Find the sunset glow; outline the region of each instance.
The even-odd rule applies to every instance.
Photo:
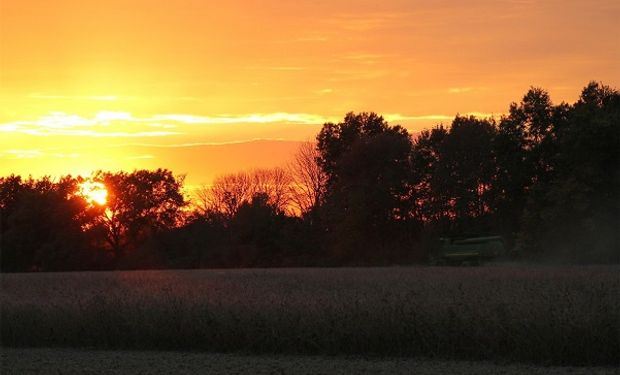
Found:
[[[106,205],[108,193],[106,187],[102,183],[98,182],[87,181],[80,184],[80,194],[89,202],[93,204],[102,205]]]
[[[208,183],[219,174],[255,167],[269,167],[285,165],[301,141],[313,139],[324,122],[340,120],[349,111],[375,111],[415,132],[439,123],[449,123],[456,113],[498,117],[507,111],[507,103],[518,101],[531,85],[547,88],[555,102],[573,102],[586,82],[594,79],[616,87],[620,84],[619,2],[615,1],[451,1],[312,1],[212,2],[189,0],[178,1],[114,0],[104,2],[23,0],[0,2],[0,174],[44,175],[89,174],[94,170],[124,170],[164,167],[186,175],[188,185]]]

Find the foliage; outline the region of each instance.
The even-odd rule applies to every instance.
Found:
[[[327,188],[323,209],[330,248],[345,262],[373,259],[387,261],[391,254],[384,252],[397,244],[403,228],[402,224],[407,220],[411,202],[408,198],[411,169],[410,158],[412,143],[408,132],[400,126],[391,126],[380,116],[374,113],[348,113],[343,122],[337,124],[329,123],[325,124],[317,137],[317,147],[320,154],[318,161],[327,178]],[[379,247],[385,251],[379,252]]]
[[[53,182],[48,176],[38,180],[29,179],[23,180],[18,176],[10,176],[6,178],[0,178],[0,251],[2,271],[64,270],[73,269],[90,268],[94,256],[88,252],[91,232],[84,229],[93,214],[84,203],[83,199],[77,195],[77,186],[80,180],[69,176],[62,177],[58,182]]]
[[[181,209],[187,204],[181,192],[184,177],[175,177],[169,170],[159,169],[154,171],[138,170],[131,173],[123,172],[96,172],[93,179],[104,184],[108,192],[107,202],[101,213],[96,219],[96,225],[100,226],[105,229],[105,240],[117,257],[121,256],[129,248],[134,248],[154,233],[173,228],[181,224],[182,213]]]

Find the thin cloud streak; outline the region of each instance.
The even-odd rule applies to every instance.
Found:
[[[8,159],[29,159],[41,157],[45,154],[39,150],[33,149],[9,149],[11,150],[6,150],[1,153]]]
[[[36,136],[53,136],[126,138],[135,137],[161,137],[184,134],[182,126],[190,126],[194,127],[204,125],[255,124],[284,124],[319,125],[330,122],[334,123],[341,120],[342,116],[324,116],[315,114],[278,112],[274,113],[258,113],[237,115],[225,114],[213,116],[203,116],[187,114],[157,114],[145,117],[138,117],[128,112],[100,111],[91,117],[87,117],[61,112],[52,112],[37,119],[17,121],[0,124],[0,132],[7,133],[18,133]],[[383,115],[388,122],[411,121],[450,121],[454,116],[440,114],[422,115],[405,115],[397,113]],[[461,115],[481,117],[494,117],[494,113],[468,112]],[[153,128],[168,129],[176,129],[175,131],[169,130],[152,130]]]
[[[395,121],[440,121],[451,120],[455,118],[455,116],[436,114],[437,115],[432,115],[410,116],[398,114],[388,114],[383,116],[388,122]],[[472,116],[480,118],[492,118],[503,115],[501,113],[495,113],[473,112],[467,112],[458,114],[460,116]]]
[[[33,99],[54,100],[82,100],[105,101],[115,101],[119,99],[119,97],[115,95],[86,96],[80,95],[56,95],[36,94],[37,93],[28,95],[28,97]]]
[[[456,94],[464,93],[469,92],[473,90],[473,88],[469,87],[456,87],[452,88],[449,88],[448,91],[449,93]]]
[[[194,142],[182,143],[166,144],[144,143],[135,143],[119,144],[110,147],[134,147],[157,148],[183,148],[192,147],[215,146],[220,146],[237,145],[250,143],[257,142],[299,142],[288,139],[282,138],[254,138],[250,139],[246,139],[233,141],[219,142]]]
[[[187,124],[234,124],[253,123],[257,124],[272,123],[284,123],[311,124],[320,124],[334,120],[334,117],[327,117],[319,115],[304,113],[295,113],[278,112],[274,113],[264,114],[259,113],[235,115],[225,114],[214,116],[200,116],[185,114],[171,114],[155,115],[150,118],[142,119],[139,121],[170,121]]]

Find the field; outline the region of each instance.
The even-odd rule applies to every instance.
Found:
[[[32,347],[64,347],[112,350],[181,350],[196,353],[235,353],[239,355],[275,355],[362,356],[369,359],[402,358],[406,359],[488,361],[505,364],[520,363],[567,366],[618,366],[620,350],[620,268],[610,266],[572,267],[493,266],[453,268],[433,267],[219,270],[8,274],[0,275],[0,329],[2,345],[8,353]]]
[[[108,375],[133,374],[153,375],[162,374],[188,375],[195,374],[245,374],[250,375],[271,374],[292,374],[299,375],[332,374],[443,375],[447,374],[504,375],[522,374],[533,375],[618,375],[617,369],[612,367],[575,367],[541,366],[517,363],[508,364],[485,361],[449,361],[434,359],[402,358],[366,358],[358,356],[333,357],[323,356],[279,355],[272,354],[262,355],[252,355],[220,353],[164,351],[130,351],[92,350],[57,348],[3,348],[0,359],[0,373],[7,375],[53,374],[74,375],[104,374]]]

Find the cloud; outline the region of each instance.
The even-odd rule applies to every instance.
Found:
[[[212,116],[205,116],[186,114],[158,114],[142,117],[138,117],[128,112],[100,111],[89,117],[61,112],[52,112],[33,120],[24,120],[5,123],[0,123],[0,133],[17,133],[35,136],[58,136],[81,137],[110,138],[139,138],[162,137],[185,134],[189,132],[195,132],[200,126],[238,124],[283,124],[320,125],[330,122],[336,123],[342,120],[343,116],[325,116],[307,113],[290,113],[286,112],[235,114],[223,114]],[[382,115],[388,122],[409,121],[449,121],[455,117],[451,115],[439,114],[417,115],[410,115],[394,113]],[[468,112],[463,116],[493,117],[494,113]],[[332,89],[323,89],[318,92],[324,94],[330,94]],[[33,157],[37,154],[21,153],[22,157]]]
[[[168,144],[146,143],[135,143],[121,144],[115,145],[112,147],[134,147],[157,148],[185,148],[209,146],[216,146],[239,145],[251,143],[256,142],[297,142],[289,139],[281,138],[252,138],[250,139],[245,139],[232,141],[214,142],[199,142],[177,143]]]
[[[325,21],[330,25],[338,27],[347,31],[356,32],[364,32],[393,27],[401,22],[408,20],[409,12],[372,12],[365,14],[343,14],[334,16]]]
[[[387,114],[382,116],[386,121],[390,122],[395,121],[444,121],[453,120],[455,117],[455,115],[448,115],[438,114],[410,116],[409,115],[393,114]],[[465,113],[460,113],[459,116],[473,116],[479,118],[492,118],[498,115],[502,115],[502,113],[498,113],[496,114],[492,113],[478,112],[467,112]]]
[[[303,71],[307,69],[307,67],[303,66],[268,66],[254,65],[250,65],[252,66],[247,66],[246,69],[257,70],[264,70],[275,71],[288,72]]]
[[[320,94],[330,94],[334,92],[334,90],[330,88],[327,88],[323,89],[314,91],[315,93]]]
[[[299,42],[324,42],[328,40],[329,40],[329,38],[325,36],[322,36],[319,35],[315,36],[311,36],[301,37],[294,39],[294,41]]]
[[[126,124],[139,123],[143,120],[134,117],[132,114],[125,112],[99,111],[93,117],[86,117],[74,114],[68,114],[64,112],[52,112],[33,120],[23,120],[0,124],[0,132],[9,133],[19,133],[36,136],[74,136],[97,137],[157,137],[178,134],[177,132],[167,131],[154,131],[137,127],[128,131]]]
[[[148,119],[144,119],[141,121],[169,121],[187,124],[233,124],[252,123],[256,124],[271,123],[279,123],[316,124],[320,124],[334,120],[334,118],[314,114],[300,113],[274,112],[276,113],[257,113],[233,115],[234,114],[224,114],[213,116],[200,116],[184,114],[169,114],[155,115]]]
[[[0,158],[11,159],[32,159],[44,157],[48,157],[62,159],[70,158],[73,159],[79,158],[81,155],[78,153],[73,152],[69,153],[61,152],[48,152],[52,149],[47,148],[45,151],[37,149],[11,149],[0,151]]]
[[[150,154],[145,154],[143,155],[139,155],[126,157],[125,159],[128,160],[136,160],[147,159],[151,159],[155,158],[155,156]]]
[[[238,114],[240,115],[226,114],[211,116],[205,116],[186,114],[157,114],[149,116],[139,117],[128,112],[108,111],[100,111],[91,116],[85,116],[60,112],[52,112],[35,119],[14,121],[0,124],[0,133],[17,133],[35,136],[116,137],[161,137],[184,134],[182,126],[242,124],[265,124],[269,123],[308,124],[316,125],[338,120],[338,118],[305,113],[289,113],[285,112]]]
[[[115,101],[119,99],[119,97],[114,95],[87,96],[81,95],[51,95],[34,93],[27,96],[30,98],[36,99],[51,100],[83,100],[104,101]]]
[[[473,88],[469,87],[456,87],[452,88],[449,88],[448,91],[449,93],[456,94],[464,93],[469,92],[473,90]]]
[[[279,71],[302,71],[306,69],[305,67],[297,66],[277,66],[275,67],[271,67],[267,68],[270,70]]]
[[[41,151],[36,149],[9,149],[2,152],[6,158],[11,159],[29,159],[41,157],[45,154]]]
[[[351,53],[343,55],[338,59],[349,62],[353,62],[358,64],[373,65],[387,58],[395,56],[395,55],[382,54],[370,53],[365,53],[362,52],[358,53]]]

